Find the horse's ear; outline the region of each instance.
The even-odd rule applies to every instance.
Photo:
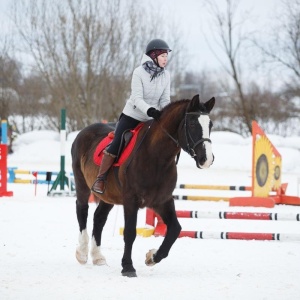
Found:
[[[199,109],[200,103],[200,98],[198,93],[197,95],[195,95],[192,99],[190,105],[189,103],[189,107],[188,111],[197,111]]]
[[[213,96],[211,99],[204,103],[204,105],[208,113],[210,113],[210,112],[213,108],[215,104],[215,99]]]
[[[197,95],[196,95],[192,98],[192,102],[196,102],[194,101],[200,102],[200,98],[198,93]]]

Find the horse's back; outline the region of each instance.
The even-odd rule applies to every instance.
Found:
[[[94,165],[92,161],[94,151],[101,140],[106,137],[108,133],[114,130],[114,128],[108,125],[100,123],[96,123],[86,127],[80,131],[74,140],[71,150],[72,160],[72,166],[75,175],[76,170],[82,170],[88,164],[92,166]],[[96,168],[96,164],[94,167]]]
[[[76,154],[82,155],[83,154],[90,150],[95,149],[95,148],[102,139],[107,136],[108,133],[114,130],[114,128],[108,125],[100,123],[96,123],[86,127],[80,131],[73,142],[71,151],[73,160]]]

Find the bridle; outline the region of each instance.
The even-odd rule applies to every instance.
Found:
[[[190,115],[196,115],[200,118],[200,115],[208,115],[208,113],[200,112],[186,112],[185,115],[184,119],[180,122],[179,128],[183,127],[182,126],[182,122],[184,121],[184,125],[185,129],[184,131],[187,148],[182,145],[180,145],[179,140],[178,140],[174,138],[164,129],[160,123],[160,121],[157,121],[157,122],[162,130],[176,145],[176,147],[181,147],[185,152],[189,153],[193,159],[196,155],[195,150],[196,146],[203,142],[208,141],[206,142],[212,143],[210,139],[208,138],[202,138],[196,142],[195,143],[189,132],[187,128],[187,116]],[[154,121],[153,119],[152,121],[148,127],[144,135],[136,148],[134,153],[138,151],[139,148],[144,140],[152,125]],[[124,172],[125,174],[127,171],[127,169],[134,155],[132,155],[130,160],[129,160]],[[180,152],[177,155],[176,164],[178,163]],[[191,146],[188,139],[192,140],[192,144]]]
[[[184,151],[185,151],[190,154],[190,155],[192,158],[196,156],[195,149],[199,144],[204,142],[206,141],[212,144],[211,139],[207,138],[202,138],[195,142],[189,132],[187,126],[187,116],[190,115],[195,115],[199,117],[202,115],[208,115],[208,113],[200,112],[187,112],[185,113],[184,124],[184,128],[186,143],[187,149],[184,149],[184,147],[182,147]],[[189,142],[189,138],[191,142],[190,144]]]
[[[202,115],[208,115],[208,113],[202,112],[186,112],[184,118],[181,122],[179,127],[185,126],[184,127],[185,139],[186,143],[186,147],[182,145],[180,145],[179,141],[174,138],[161,126],[160,122],[158,122],[159,125],[164,133],[171,138],[178,148],[179,146],[193,158],[196,156],[195,149],[199,144],[204,142],[206,141],[210,143],[212,143],[210,139],[208,138],[202,138],[195,142],[189,132],[187,126],[187,116],[190,115],[195,115],[199,117]],[[185,123],[182,125],[183,121]]]

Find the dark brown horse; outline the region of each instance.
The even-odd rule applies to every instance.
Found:
[[[99,203],[95,212],[90,253],[94,264],[99,265],[106,264],[105,259],[100,250],[102,231],[108,215],[114,204],[122,204],[124,208],[124,238],[125,246],[122,261],[122,275],[135,278],[136,274],[132,260],[132,248],[136,235],[137,212],[139,208],[149,207],[160,215],[167,227],[167,234],[158,250],[150,250],[146,255],[146,265],[154,265],[167,257],[170,249],[181,231],[181,227],[176,216],[173,195],[177,179],[176,157],[182,149],[188,152],[196,162],[197,168],[208,168],[212,163],[214,158],[212,153],[210,135],[212,124],[209,118],[209,114],[215,103],[215,98],[211,99],[205,103],[201,103],[198,94],[191,100],[182,100],[171,103],[163,109],[160,121],[149,120],[145,124],[138,134],[135,147],[127,160],[120,166],[117,174],[111,169],[107,178],[105,194],[94,194]],[[78,134],[72,146],[72,164],[75,180],[77,198],[76,209],[80,232],[79,237],[79,245],[76,251],[76,258],[82,264],[86,263],[88,258],[88,245],[89,239],[86,228],[88,212],[88,202],[90,194],[90,189],[97,175],[98,167],[94,162],[93,155],[98,144],[113,129],[106,125],[98,123],[87,127]]]

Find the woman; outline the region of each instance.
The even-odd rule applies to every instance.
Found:
[[[104,154],[96,180],[92,187],[92,191],[102,194],[104,193],[106,176],[118,153],[120,143],[123,132],[126,130],[135,128],[141,122],[145,122],[152,118],[159,120],[161,114],[160,110],[170,102],[170,73],[165,69],[168,59],[168,54],[171,50],[165,41],[158,39],[154,39],[147,45],[145,53],[142,58],[141,65],[134,70],[131,85],[131,95],[126,104],[119,119],[114,138],[111,144],[104,150]]]

